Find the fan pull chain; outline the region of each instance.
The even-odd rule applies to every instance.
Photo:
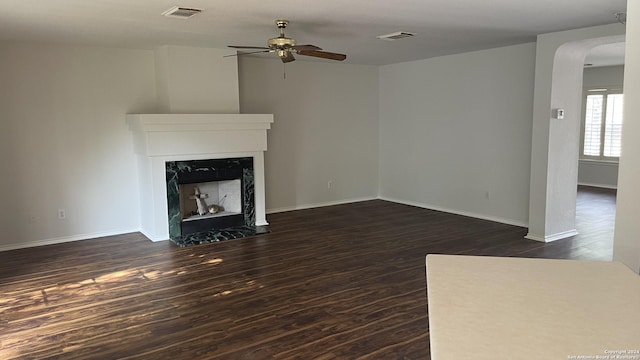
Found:
[[[286,80],[286,65],[287,64],[283,63],[283,79]]]

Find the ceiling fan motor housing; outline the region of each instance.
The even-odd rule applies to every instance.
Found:
[[[275,38],[269,39],[267,43],[268,47],[272,49],[287,49],[292,47],[296,45],[296,41],[294,39],[283,37],[277,37]]]
[[[270,49],[275,50],[279,50],[278,53],[282,58],[280,54],[282,50],[287,50],[291,48],[296,45],[296,40],[292,39],[285,36],[284,31],[288,24],[288,20],[279,19],[274,21],[280,30],[280,36],[268,40],[267,45]]]

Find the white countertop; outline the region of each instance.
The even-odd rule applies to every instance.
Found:
[[[532,359],[548,360],[555,359],[627,359],[640,360],[640,277],[621,263],[607,262],[442,255],[428,255],[426,259],[431,356],[432,360],[469,359]]]

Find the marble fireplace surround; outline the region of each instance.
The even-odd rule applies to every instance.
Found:
[[[138,180],[140,196],[140,231],[152,241],[169,240],[169,232],[166,175],[166,162],[249,157],[253,158],[255,206],[255,225],[262,226],[267,225],[265,208],[264,153],[267,149],[267,138],[266,133],[273,121],[273,114],[129,114],[126,119],[133,134],[134,148],[138,158]]]

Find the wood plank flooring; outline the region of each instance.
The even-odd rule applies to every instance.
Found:
[[[581,190],[578,219],[596,235],[583,234],[548,244],[523,239],[527,229],[381,201],[374,201],[269,215],[271,234],[188,248],[177,248],[168,242],[152,243],[138,233],[0,253],[0,359],[422,359],[429,359],[428,323],[424,256],[429,253],[463,254],[607,260],[611,259],[612,218],[610,205],[615,203],[615,194],[586,188]],[[588,204],[598,204],[603,213],[599,213]],[[601,219],[595,223],[590,216]]]

